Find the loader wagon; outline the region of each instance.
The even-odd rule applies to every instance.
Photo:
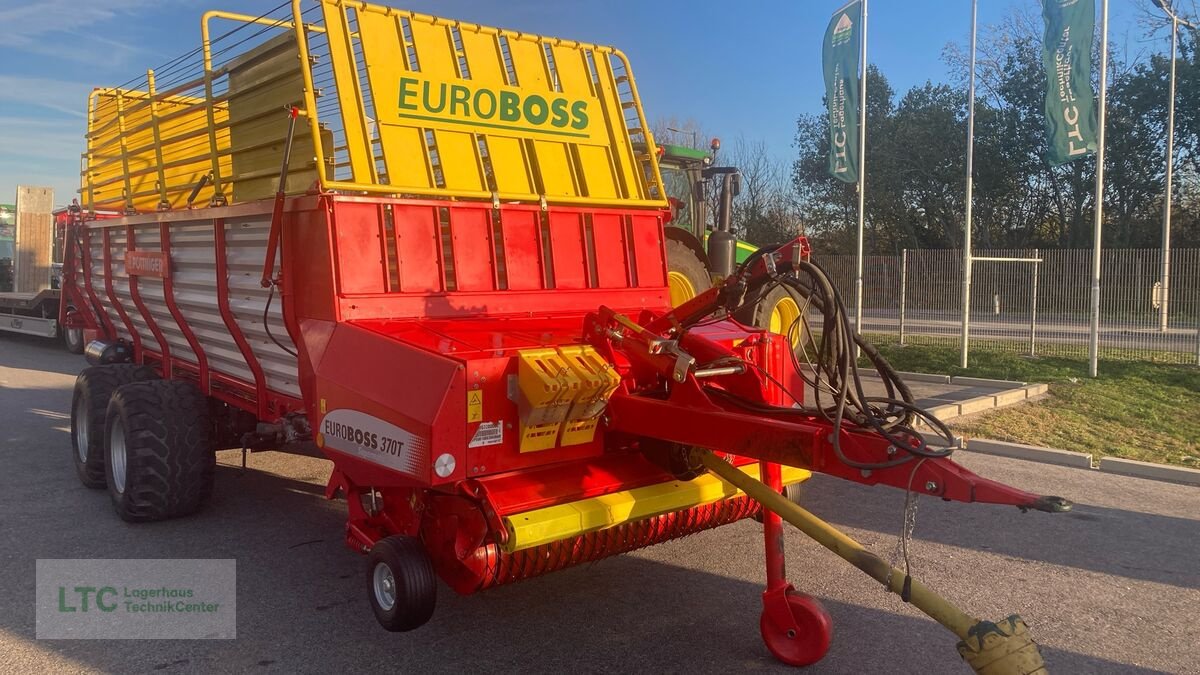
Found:
[[[383,628],[414,630],[433,616],[438,580],[464,595],[756,516],[763,522],[768,580],[761,630],[772,654],[795,666],[817,662],[830,644],[830,619],[818,602],[786,583],[780,515],[829,546],[825,525],[784,497],[815,470],[863,483],[910,487],[939,498],[1060,511],[1066,503],[990,482],[960,468],[913,429],[920,412],[890,366],[849,328],[840,298],[799,240],[759,250],[711,289],[671,310],[663,227],[671,217],[629,61],[614,48],[481,26],[346,0],[295,1],[288,12],[261,18],[216,11],[204,14],[196,67],[147,74],[139,88],[97,88],[90,97],[81,190],[84,211],[68,230],[63,291],[72,309],[64,322],[93,336],[72,400],[72,458],[83,484],[107,491],[118,514],[127,521],[149,521],[195,514],[212,493],[216,449],[273,450],[325,456],[333,463],[325,495],[347,504],[346,544],[367,557],[364,598]],[[992,623],[971,620],[883,561],[842,541],[840,553],[958,633],[964,652],[994,659],[993,641],[1024,655],[1037,652],[1018,618]],[[783,336],[737,323],[738,310],[782,288],[822,316],[813,326],[797,318]],[[873,360],[893,394],[885,400],[864,398],[852,354],[857,344]],[[806,376],[824,393],[817,407],[803,401]],[[803,363],[790,343],[804,339],[815,362]],[[107,209],[127,215],[93,220],[88,214]]]

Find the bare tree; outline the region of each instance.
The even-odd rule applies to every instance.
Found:
[[[740,237],[756,244],[778,243],[794,237],[802,231],[798,209],[790,189],[790,173],[788,164],[784,160],[772,156],[768,145],[762,140],[749,140],[740,135],[722,154],[719,163],[739,168],[741,175],[741,189],[733,208],[733,228]]]
[[[710,137],[706,132],[702,124],[693,118],[681,120],[675,116],[663,118],[657,118],[651,124],[651,130],[656,143],[666,143],[700,149],[707,148]]]

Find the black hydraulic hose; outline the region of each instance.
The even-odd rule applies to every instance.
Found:
[[[948,457],[953,448],[934,450],[912,426],[919,417],[939,435],[952,443],[952,434],[942,422],[915,404],[912,392],[895,369],[872,343],[866,340],[851,322],[840,294],[823,268],[810,261],[799,261],[780,269],[773,275],[750,278],[750,271],[760,259],[779,247],[761,248],[746,259],[735,274],[731,292],[738,296],[724,298],[727,312],[733,313],[750,304],[760,302],[776,287],[782,287],[801,301],[804,311],[787,330],[789,340],[799,332],[798,347],[791,350],[791,363],[797,373],[814,391],[814,406],[781,407],[748,400],[716,387],[706,387],[707,391],[742,408],[758,412],[822,417],[833,425],[832,445],[838,460],[851,467],[868,470],[897,466],[918,458]],[[846,423],[882,436],[898,451],[897,456],[884,462],[861,462],[847,457],[841,448],[840,432]],[[877,373],[884,388],[884,396],[869,396],[861,378],[856,354],[859,349]],[[809,324],[808,309],[815,310],[821,317],[818,336]],[[807,355],[810,345],[813,351],[808,364],[801,363],[797,350],[802,348]],[[823,393],[833,393],[833,400],[827,405],[822,403]],[[805,372],[806,364],[812,371],[811,379]],[[700,325],[698,320],[685,327]]]

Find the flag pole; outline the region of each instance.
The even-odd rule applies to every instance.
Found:
[[[972,255],[973,180],[973,156],[975,113],[977,16],[978,0],[972,0],[970,47],[969,105],[966,159],[965,217],[963,239],[961,325],[961,343],[960,364],[963,369],[968,368],[970,308],[973,260]]]
[[[864,263],[863,259],[865,212],[866,134],[868,102],[867,91],[867,73],[868,69],[867,58],[867,18],[868,0],[861,0],[862,5],[861,66],[861,84],[860,88],[861,114],[859,122],[859,164],[858,187],[858,210],[855,287],[855,331],[861,334],[863,330],[862,320],[863,310],[863,277]],[[854,355],[858,355],[857,347]]]
[[[1101,274],[1101,245],[1103,206],[1106,110],[1108,46],[1108,0],[1101,0],[1101,50],[1099,84],[1098,126],[1097,139],[1094,223],[1092,262],[1091,304],[1089,347],[1089,375],[1096,378],[1098,372],[1100,284]]]

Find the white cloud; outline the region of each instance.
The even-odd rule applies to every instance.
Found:
[[[81,121],[60,121],[0,116],[0,162],[6,163],[15,159],[35,159],[51,157],[77,158],[84,149],[85,122]]]
[[[43,185],[55,188],[55,202],[59,205],[69,203],[79,182],[80,155],[84,147],[83,135],[85,131],[83,120],[0,116],[0,202],[11,202],[17,185]]]
[[[83,83],[46,78],[14,76],[0,74],[0,102],[8,102],[49,109],[79,117],[86,117],[88,97],[93,87]]]
[[[103,2],[79,2],[75,0],[43,0],[0,9],[0,25],[20,28],[5,31],[5,42],[11,47],[26,47],[37,43],[46,36],[64,32],[77,32],[91,34],[97,25],[116,19],[123,19],[136,14],[138,10],[163,5],[159,0],[107,0]],[[66,44],[62,48],[70,49],[72,45]]]

